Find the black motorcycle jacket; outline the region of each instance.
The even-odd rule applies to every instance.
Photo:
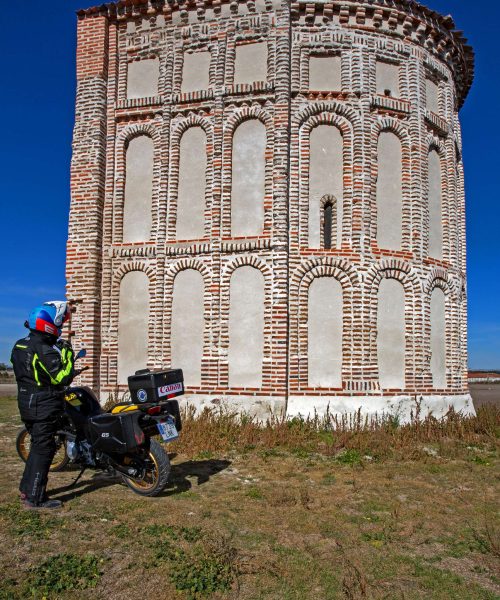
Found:
[[[60,389],[70,384],[75,375],[74,368],[74,353],[69,342],[58,340],[55,336],[30,329],[30,334],[16,342],[12,351],[11,358],[18,387],[27,387],[33,390]]]

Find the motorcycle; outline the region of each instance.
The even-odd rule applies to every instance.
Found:
[[[64,400],[64,411],[59,418],[56,439],[57,450],[50,468],[52,472],[61,471],[69,465],[80,466],[80,473],[73,483],[74,487],[87,468],[120,475],[127,486],[136,493],[143,496],[155,496],[161,493],[167,484],[170,471],[169,457],[164,447],[152,437],[160,435],[164,442],[170,442],[178,438],[182,425],[178,401],[172,398],[184,394],[183,372],[179,369],[152,371],[145,369],[128,378],[131,401],[117,403],[108,413],[104,411],[92,390],[87,387],[68,387],[62,393]],[[16,438],[16,448],[19,456],[25,463],[29,455],[30,441],[29,433],[24,426],[18,431]],[[86,352],[81,349],[76,358],[84,357]]]

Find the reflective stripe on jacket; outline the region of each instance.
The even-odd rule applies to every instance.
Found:
[[[24,384],[30,387],[38,388],[52,386],[61,388],[70,384],[74,376],[74,353],[69,343],[55,338],[48,334],[31,330],[27,337],[17,341],[12,351],[11,360],[18,385]]]

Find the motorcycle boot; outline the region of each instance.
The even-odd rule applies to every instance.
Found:
[[[25,494],[21,494],[21,503],[23,507],[27,510],[33,510],[48,509],[50,510],[62,508],[63,504],[62,501],[56,499],[52,499],[45,497],[43,501],[39,502],[34,502],[28,499]]]

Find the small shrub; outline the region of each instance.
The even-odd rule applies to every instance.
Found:
[[[91,553],[83,556],[63,553],[50,557],[31,571],[28,584],[31,594],[35,596],[42,595],[42,597],[49,596],[70,590],[81,590],[95,587],[99,581],[101,574],[100,565],[103,561]]]
[[[359,451],[354,449],[347,449],[336,456],[336,461],[344,465],[349,465],[353,466],[356,465],[360,465],[362,461],[361,455]]]
[[[250,498],[258,500],[262,500],[263,496],[262,492],[256,487],[252,487],[247,490],[247,491],[245,495]]]
[[[148,561],[148,567],[154,567],[164,563],[168,563],[169,578],[176,589],[184,593],[189,600],[194,600],[211,594],[215,592],[222,592],[229,589],[236,574],[236,567],[235,563],[236,553],[224,536],[210,535],[206,534],[198,527],[153,526],[146,527],[143,531],[156,536],[154,542],[148,545],[153,551],[152,561]]]

